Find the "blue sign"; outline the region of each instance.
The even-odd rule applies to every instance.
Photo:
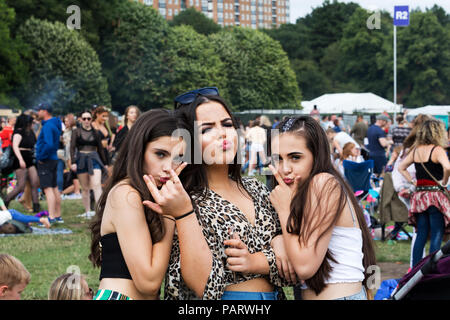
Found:
[[[409,24],[409,6],[394,6],[394,17],[393,24],[396,26],[408,26]]]

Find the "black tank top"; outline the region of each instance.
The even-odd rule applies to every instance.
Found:
[[[443,168],[441,164],[432,162],[431,158],[433,152],[436,147],[435,145],[431,150],[430,155],[428,161],[423,163],[423,164],[426,168],[438,181],[442,180],[443,176]],[[416,171],[416,179],[418,180],[422,179],[433,180],[433,179],[426,171],[422,166],[420,162],[414,162]]]
[[[117,278],[128,279],[132,280],[132,278],[125,261],[121,250],[117,236],[117,233],[110,233],[102,236],[100,240],[101,246],[101,265],[100,280],[104,278]]]

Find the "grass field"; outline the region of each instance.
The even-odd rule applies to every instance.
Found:
[[[35,235],[31,234],[15,237],[0,237],[0,252],[13,255],[22,261],[32,275],[31,281],[22,295],[22,299],[47,299],[47,292],[53,280],[73,266],[77,266],[82,274],[86,275],[89,286],[96,290],[98,286],[99,269],[94,269],[88,258],[90,250],[90,234],[88,230],[88,221],[76,216],[84,212],[81,200],[64,200],[62,206],[62,215],[65,223],[51,228],[70,228],[74,234],[64,235]],[[399,241],[392,245],[387,242],[376,241],[377,253],[377,262],[409,262],[410,241]],[[15,201],[11,203],[11,208],[24,212],[23,207]],[[289,299],[293,299],[292,288],[284,288]],[[46,209],[46,203],[42,200],[41,207]]]

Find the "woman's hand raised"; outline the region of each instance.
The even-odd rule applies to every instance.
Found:
[[[279,215],[285,216],[290,214],[290,207],[291,201],[297,190],[300,179],[300,176],[295,177],[295,181],[292,184],[292,186],[287,185],[283,180],[278,172],[272,165],[268,165],[278,183],[278,185],[271,191],[270,196],[270,200],[274,208]]]
[[[188,163],[184,163],[175,170],[171,169],[170,172],[170,180],[165,183],[159,190],[154,178],[150,175],[144,175],[144,179],[150,192],[152,195],[155,202],[148,200],[144,200],[143,204],[159,214],[171,216],[175,218],[184,214],[193,209],[190,197],[185,190],[178,176]]]

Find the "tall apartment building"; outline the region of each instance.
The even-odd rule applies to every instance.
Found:
[[[156,9],[168,20],[170,20],[184,9],[192,7],[203,13],[221,26],[239,26],[250,27],[254,29],[278,27],[282,24],[289,22],[290,7],[289,0],[135,0],[147,5],[151,5]]]

